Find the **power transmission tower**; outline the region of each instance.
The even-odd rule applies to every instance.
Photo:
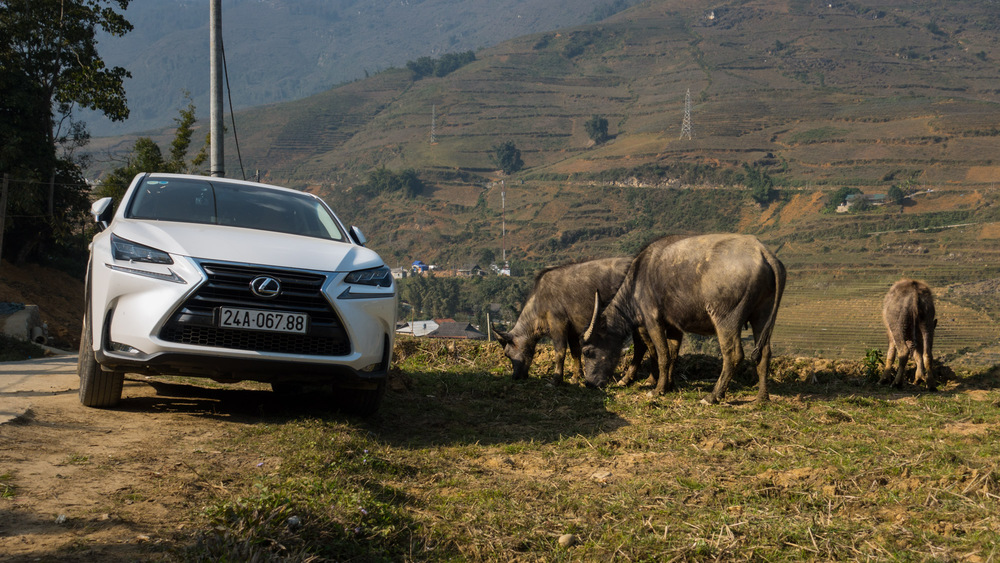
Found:
[[[691,108],[691,102],[690,89],[688,88],[686,93],[683,119],[682,124],[682,129],[680,135],[680,139],[684,139],[685,135],[689,141],[692,137]]]
[[[432,105],[432,118],[430,138],[430,144],[437,144],[436,137],[436,105]]]

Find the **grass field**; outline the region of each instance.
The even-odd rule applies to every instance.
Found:
[[[996,561],[1000,539],[1000,477],[995,462],[1000,454],[997,370],[946,372],[950,379],[934,394],[908,385],[901,390],[875,386],[860,361],[812,363],[779,356],[773,363],[772,402],[753,404],[754,389],[738,377],[724,405],[699,404],[718,372],[717,360],[695,354],[682,357],[689,381],[664,397],[650,397],[641,385],[602,392],[573,385],[550,386],[551,350],[542,350],[532,379],[512,382],[496,345],[402,340],[398,344],[394,384],[379,415],[366,422],[316,410],[277,417],[220,439],[220,450],[262,455],[277,469],[252,477],[220,467],[205,479],[226,482],[228,488],[199,515],[199,541],[183,553],[190,559],[421,561]],[[805,382],[809,371],[819,372],[819,384]]]

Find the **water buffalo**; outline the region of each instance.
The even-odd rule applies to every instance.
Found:
[[[619,358],[621,343],[634,327],[644,325],[658,358],[659,377],[655,391],[660,394],[673,387],[673,370],[684,332],[718,337],[723,358],[722,372],[712,392],[704,401],[715,404],[723,397],[736,368],[743,358],[741,328],[748,323],[752,327],[755,345],[751,358],[757,366],[759,385],[757,401],[768,401],[766,381],[771,353],[770,340],[786,279],[785,266],[754,236],[727,234],[714,234],[692,237],[681,240],[661,239],[653,242],[637,254],[619,290],[607,307],[601,310],[596,300],[590,325],[584,335],[583,344],[584,367],[588,385],[604,386]]]
[[[580,355],[580,337],[591,319],[593,295],[606,304],[615,295],[631,262],[630,258],[621,257],[594,260],[544,269],[536,275],[534,285],[514,327],[508,332],[493,331],[512,364],[514,379],[527,378],[538,341],[547,334],[551,339],[556,353],[556,362],[553,380],[557,384],[563,381],[565,357],[568,348],[576,366],[576,374],[582,374]],[[634,339],[635,352],[633,362],[622,382],[631,381],[647,349],[645,341],[637,335]]]
[[[894,360],[899,356],[899,364],[893,384],[901,388],[908,359],[912,355],[916,364],[915,383],[925,382],[929,390],[937,388],[932,369],[932,350],[934,331],[937,324],[933,297],[930,289],[924,282],[905,278],[896,282],[889,290],[884,300],[883,311],[883,319],[888,335],[889,342],[885,360],[885,370],[879,382],[883,385],[891,379]]]

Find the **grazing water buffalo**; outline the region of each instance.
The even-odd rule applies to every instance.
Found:
[[[622,342],[634,327],[644,325],[658,358],[659,375],[656,390],[660,395],[673,387],[673,370],[684,332],[717,336],[723,357],[722,372],[712,393],[703,400],[714,404],[723,397],[736,368],[743,358],[741,328],[748,323],[752,327],[755,345],[751,358],[756,365],[759,380],[758,401],[767,401],[766,379],[771,354],[770,339],[785,283],[786,272],[782,263],[752,235],[714,234],[675,240],[656,240],[637,254],[618,292],[602,312],[595,299],[594,315],[583,339],[584,368],[588,384],[599,387],[605,384],[618,361]]]
[[[916,365],[915,383],[925,382],[929,390],[937,388],[932,369],[932,355],[933,335],[937,324],[933,297],[930,289],[924,282],[910,279],[901,279],[892,286],[884,299],[883,312],[883,320],[888,333],[889,344],[885,360],[885,370],[879,383],[887,383],[890,379],[894,361],[899,355],[899,364],[893,385],[897,387],[902,387],[905,370],[909,357],[913,355]]]
[[[606,304],[615,295],[632,260],[623,257],[594,260],[544,269],[536,275],[534,286],[514,327],[508,332],[494,331],[497,340],[503,346],[505,354],[512,362],[514,379],[526,378],[534,356],[537,342],[547,334],[551,339],[557,356],[553,382],[562,383],[567,346],[570,351],[578,374],[582,373],[580,358],[580,337],[591,319],[593,295]],[[623,381],[630,381],[648,348],[641,337],[636,337],[634,359]]]

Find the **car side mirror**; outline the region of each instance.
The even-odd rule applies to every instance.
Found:
[[[91,212],[101,231],[107,228],[114,213],[113,198],[109,197],[105,197],[94,202],[91,207]]]
[[[363,246],[366,244],[367,240],[361,231],[357,226],[351,226],[350,232],[352,239],[359,245]]]

